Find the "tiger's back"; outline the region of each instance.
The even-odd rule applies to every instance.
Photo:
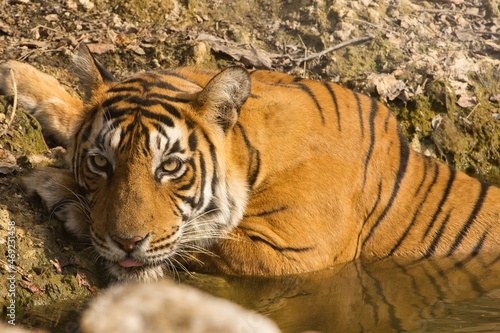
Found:
[[[161,275],[161,268],[167,264],[189,265],[192,269],[233,274],[276,275],[316,270],[360,258],[379,258],[394,255],[412,258],[498,251],[499,189],[481,182],[411,150],[399,130],[395,119],[384,106],[370,98],[334,84],[307,80],[269,71],[248,72],[238,68],[230,68],[219,73],[187,67],[164,71],[143,73],[121,82],[115,81],[92,57],[85,48],[80,48],[80,76],[85,93],[84,107],[77,111],[78,101],[53,88],[60,100],[70,100],[66,120],[53,105],[40,111],[45,95],[28,89],[39,108],[34,108],[69,147],[72,164],[71,172],[49,169],[41,170],[26,183],[44,199],[49,209],[65,204],[56,213],[75,233],[89,233],[98,251],[108,262],[110,272],[119,279],[151,280]],[[80,202],[75,203],[74,192],[79,193],[88,203],[91,218],[79,215]],[[65,136],[61,134],[67,123],[75,129]],[[26,65],[8,64],[21,74]],[[0,88],[5,91],[5,82],[0,82]]]
[[[246,165],[258,165],[250,175],[251,193],[244,217],[238,229],[252,240],[252,245],[239,252],[237,246],[224,248],[222,244],[217,245],[218,249],[234,256],[239,253],[238,267],[229,268],[230,273],[253,269],[241,267],[243,262],[262,261],[261,251],[270,246],[278,255],[273,260],[280,263],[279,274],[312,270],[318,267],[327,267],[334,262],[344,262],[360,258],[379,258],[393,255],[417,258],[465,253],[476,254],[480,251],[495,252],[500,248],[497,223],[500,219],[499,189],[470,177],[430,158],[421,155],[411,150],[398,128],[396,120],[383,105],[365,96],[337,85],[302,79],[279,73],[264,71],[251,72],[252,82],[252,94],[242,108],[235,131],[235,138],[241,136],[237,151],[243,151],[254,159],[247,157]],[[247,260],[253,252],[254,258]],[[270,270],[267,274],[277,274]]]

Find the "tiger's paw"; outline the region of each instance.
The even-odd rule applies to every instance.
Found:
[[[83,238],[88,238],[90,234],[90,211],[87,200],[79,193],[79,189],[75,182],[71,173],[69,170],[59,169],[48,167],[35,169],[30,175],[23,178],[23,182],[29,196],[39,196],[47,210],[56,216],[56,218],[63,222],[67,230],[78,237]]]

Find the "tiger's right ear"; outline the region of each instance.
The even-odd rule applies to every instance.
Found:
[[[223,70],[209,81],[205,88],[198,94],[196,103],[203,109],[203,114],[206,120],[219,127],[226,132],[234,126],[239,116],[240,109],[250,95],[251,91],[251,79],[247,70],[238,66],[233,66]]]
[[[78,47],[78,53],[74,58],[74,62],[76,69],[76,73],[80,80],[80,86],[84,94],[84,101],[87,102],[94,96],[96,92],[108,83],[115,81],[114,77],[94,58],[86,44],[82,42]]]

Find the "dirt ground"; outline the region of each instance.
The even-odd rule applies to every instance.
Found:
[[[497,0],[449,0],[445,1],[391,0],[386,1],[358,0],[206,0],[125,1],[113,0],[2,0],[0,15],[0,62],[12,59],[25,61],[56,77],[77,94],[76,81],[70,70],[71,56],[79,42],[86,42],[99,60],[119,79],[134,72],[189,64],[217,68],[237,63],[250,68],[267,68],[310,78],[336,82],[370,95],[386,103],[400,120],[403,132],[415,149],[444,161],[470,174],[498,182],[500,173],[500,7]],[[16,241],[16,323],[32,327],[50,328],[77,325],[69,319],[84,307],[87,300],[105,285],[105,278],[95,265],[92,251],[87,244],[80,244],[65,233],[60,224],[35,201],[27,199],[19,182],[20,178],[34,166],[57,162],[60,150],[49,148],[42,139],[38,123],[18,107],[12,116],[13,97],[1,97],[0,102],[0,250],[0,272],[2,280],[8,278],[10,269],[7,255],[8,221],[15,221]],[[6,305],[9,300],[7,283],[0,283],[0,300]],[[56,322],[46,319],[53,310],[60,314]],[[4,305],[2,319],[7,320],[7,309]]]

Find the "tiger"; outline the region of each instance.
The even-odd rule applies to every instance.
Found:
[[[11,60],[0,66],[0,92],[12,95],[15,81],[18,100],[41,123],[44,134],[67,149],[68,166],[65,170],[48,167],[35,169],[25,180],[28,194],[38,195],[47,207],[75,235],[90,239],[110,275],[118,281],[153,281],[176,269],[233,275],[279,276],[315,271],[355,260],[376,260],[388,257],[403,257],[417,260],[463,254],[471,255],[500,251],[500,189],[412,150],[400,130],[396,118],[378,100],[333,83],[316,81],[277,72],[232,66],[219,71],[193,67],[184,67],[142,72],[119,81],[97,61],[85,44],[80,44],[75,57],[75,72],[80,81],[81,99],[68,93],[57,80],[27,64]]]

